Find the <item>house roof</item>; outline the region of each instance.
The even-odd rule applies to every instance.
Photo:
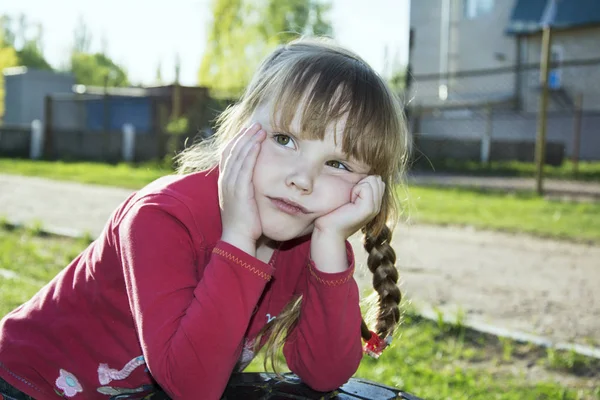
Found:
[[[557,28],[568,28],[593,25],[600,25],[600,1],[596,0],[555,0],[554,16],[551,20],[551,26]],[[511,17],[506,30],[507,34],[525,34],[539,32],[542,28],[542,20],[546,17],[553,0],[516,0],[513,9]]]

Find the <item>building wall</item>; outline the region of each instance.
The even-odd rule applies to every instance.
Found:
[[[52,98],[52,127],[59,130],[77,130],[93,132],[108,131],[122,131],[124,124],[133,124],[137,133],[148,133],[154,128],[153,123],[154,117],[152,99],[148,97],[109,96],[105,97],[94,95],[85,97],[76,95],[56,96]]]
[[[491,128],[492,140],[497,142],[528,143],[533,144],[535,141],[538,123],[536,114],[519,112],[509,110],[492,112],[490,121],[487,120],[488,116],[480,111],[475,110],[471,111],[465,110],[462,115],[442,112],[438,115],[423,116],[418,125],[418,135],[424,138],[443,139],[448,143],[452,141],[458,143],[475,141],[479,143],[489,125]],[[559,144],[564,148],[566,157],[571,157],[574,152],[573,146],[574,140],[574,115],[570,112],[553,112],[548,115],[547,124],[547,141]],[[600,160],[600,112],[585,112],[582,117],[581,122],[579,155],[581,160]],[[426,149],[422,149],[427,157]]]
[[[515,38],[504,34],[515,0],[495,0],[493,10],[489,13],[469,20],[465,14],[466,0],[420,0],[411,2],[411,27],[413,31],[413,46],[411,52],[411,64],[412,72],[417,78],[413,85],[415,104],[439,104],[439,84],[448,84],[448,98],[446,102],[458,101],[462,102],[488,98],[510,97],[514,92],[515,82],[515,72],[511,71],[503,74],[493,76],[451,77],[446,81],[438,78],[418,79],[418,76],[426,74],[455,73],[461,71],[492,69],[515,66],[517,61],[517,47]]]
[[[44,121],[44,100],[45,96],[58,93],[68,93],[72,91],[72,87],[75,83],[74,77],[70,74],[60,73],[49,71],[35,70],[21,67],[19,68],[5,70],[5,83],[6,87],[5,100],[5,112],[4,123],[9,124],[29,124],[34,120],[38,119]]]
[[[600,62],[592,65],[577,65],[563,66],[558,69],[561,77],[561,86],[570,100],[574,101],[577,95],[583,95],[583,108],[587,110],[600,110]],[[562,53],[563,60],[567,62],[571,61],[595,59],[600,61],[600,26],[574,30],[556,31],[552,33],[552,47]],[[525,110],[537,110],[538,104],[540,79],[539,70],[523,71],[522,99]],[[541,34],[526,36],[523,40],[524,64],[539,64],[541,58],[542,38]],[[551,95],[550,109],[565,108],[557,100],[553,100]]]

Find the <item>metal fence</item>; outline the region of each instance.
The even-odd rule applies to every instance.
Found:
[[[168,96],[137,96],[133,91],[127,95],[95,94],[56,94],[44,98],[44,119],[36,122],[40,129],[29,126],[0,126],[0,156],[21,157],[72,160],[86,160],[108,162],[161,160],[180,152],[185,146],[210,134],[211,121],[231,102],[215,100],[207,96],[198,96],[197,91],[191,97],[178,100],[178,119],[185,119],[185,126],[172,130],[169,123],[174,119],[172,106],[175,101]]]
[[[475,160],[510,160],[533,161],[534,153],[533,149],[537,130],[540,89],[539,65],[522,65],[517,67],[490,70],[464,71],[451,74],[419,75],[412,76],[409,92],[409,116],[418,150],[429,158],[453,158]],[[586,160],[600,160],[600,59],[553,63],[550,73],[549,86],[549,104],[547,117],[548,163],[560,163],[565,157]]]

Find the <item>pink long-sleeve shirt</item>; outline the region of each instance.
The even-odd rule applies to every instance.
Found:
[[[323,273],[310,259],[310,236],[282,244],[267,264],[221,240],[221,224],[217,185],[218,172],[200,173],[162,178],[134,194],[114,212],[100,237],[29,301],[4,317],[0,323],[0,378],[36,399],[68,398],[81,399],[106,399],[117,394],[133,393],[138,396],[153,390],[156,383],[174,399],[218,399],[224,390],[231,373],[245,366],[253,356],[250,350],[253,338],[294,296],[303,295],[300,320],[283,348],[289,368],[314,389],[324,391],[335,389],[347,381],[356,371],[361,358],[359,294],[353,275],[354,263],[351,247],[346,244],[350,268],[342,273]]]

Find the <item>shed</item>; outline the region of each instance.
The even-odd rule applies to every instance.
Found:
[[[70,93],[75,81],[74,75],[67,73],[60,73],[52,71],[31,69],[26,67],[14,67],[3,70],[5,86],[5,112],[3,120],[5,124],[18,125],[25,124],[29,124],[36,119],[44,121],[44,100],[47,95],[53,95],[57,93]]]

